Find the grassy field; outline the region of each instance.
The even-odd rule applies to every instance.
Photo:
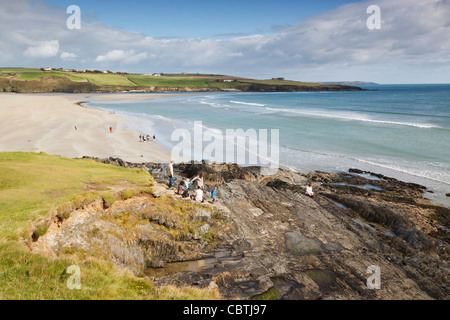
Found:
[[[39,217],[48,213],[50,209],[67,202],[84,198],[88,200],[98,195],[85,192],[86,186],[93,184],[115,184],[122,180],[129,181],[139,187],[149,185],[150,176],[145,172],[141,170],[132,171],[121,168],[99,165],[93,162],[82,160],[75,160],[50,156],[45,154],[11,153],[0,153],[0,238],[15,239],[26,234],[30,221],[34,221]]]
[[[82,73],[66,71],[53,71],[49,72],[34,68],[0,68],[0,73],[5,74],[18,74],[18,80],[24,80],[31,81],[40,78],[50,76],[55,76],[60,77],[67,78],[74,81],[87,80],[93,83],[98,85],[113,86],[136,86],[136,84],[130,81],[126,76],[118,74],[89,73]]]
[[[133,87],[137,85],[130,81],[127,76],[123,75],[115,74],[90,73],[79,73],[67,72],[65,73],[71,76],[86,79],[93,83],[97,85],[104,86],[128,86]]]
[[[34,72],[32,73],[39,72],[44,72],[37,68],[0,68],[0,73],[27,73]]]
[[[85,79],[78,77],[73,76],[60,72],[30,72],[28,73],[22,73],[18,78],[18,80],[22,80],[31,81],[39,78],[52,76],[56,77],[60,77],[67,78],[73,81],[84,81]]]
[[[33,225],[38,219],[47,215],[51,209],[69,202],[82,204],[87,203],[101,196],[110,199],[115,197],[114,193],[106,188],[98,188],[94,193],[92,186],[113,186],[124,181],[141,191],[149,188],[154,181],[147,172],[137,169],[128,169],[100,164],[93,161],[68,159],[41,153],[0,153],[0,300],[18,299],[23,300],[50,300],[109,299],[117,300],[162,299],[218,299],[217,295],[208,291],[186,288],[167,287],[160,289],[155,288],[150,281],[138,278],[129,272],[118,269],[110,263],[92,258],[80,260],[75,256],[53,259],[32,253],[20,239],[30,239]],[[82,290],[69,290],[66,284],[70,275],[65,272],[70,265],[78,265],[82,271]]]
[[[242,91],[267,92],[306,91],[326,91],[351,90],[349,86],[344,87],[337,85],[327,85],[295,81],[273,80],[258,80],[221,75],[205,74],[164,74],[158,77],[152,75],[90,72],[75,72],[58,69],[46,72],[39,69],[27,68],[0,68],[0,91],[9,92],[116,92],[135,90],[152,92],[185,90],[190,91],[220,91],[230,89],[236,89]],[[49,76],[60,78],[57,82]],[[233,82],[224,82],[225,79],[233,80]]]
[[[208,83],[207,83],[206,79],[196,78],[172,77],[160,77],[137,75],[130,75],[129,79],[134,82],[140,86],[150,86],[173,87],[209,87]]]
[[[316,83],[300,82],[294,81],[274,80],[245,80],[246,83],[264,84],[268,85],[283,86],[301,86],[312,87],[323,86],[321,85]]]

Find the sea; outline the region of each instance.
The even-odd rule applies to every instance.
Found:
[[[315,171],[346,172],[351,168],[378,173],[407,182],[417,183],[428,187],[425,197],[450,208],[450,198],[445,195],[450,192],[450,84],[417,84],[397,85],[369,85],[359,86],[368,91],[259,93],[230,92],[222,93],[201,93],[134,102],[95,102],[88,105],[116,112],[129,118],[130,129],[157,137],[157,142],[185,160],[207,160],[223,162],[236,162],[242,165],[278,166],[304,173]]]

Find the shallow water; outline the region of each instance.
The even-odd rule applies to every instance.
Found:
[[[384,190],[380,187],[375,186],[371,184],[359,185],[350,184],[345,182],[340,182],[338,183],[326,183],[329,185],[337,185],[346,186],[350,186],[367,189],[375,190],[379,191],[383,191]]]
[[[346,206],[334,200],[327,197],[326,197],[327,199],[334,203],[334,204],[340,208],[344,209],[348,209]]]
[[[207,159],[222,162],[237,162],[242,165],[263,165],[269,158],[270,152],[263,154],[256,163],[251,163],[250,154],[255,153],[253,148],[263,141],[271,143],[271,129],[279,130],[279,163],[281,167],[307,173],[316,170],[335,172],[356,168],[423,185],[434,191],[431,199],[450,207],[450,198],[444,196],[450,191],[450,85],[382,85],[367,88],[378,91],[348,92],[243,93],[189,96],[128,103],[96,103],[92,105],[121,113],[131,119],[130,128],[151,135],[156,134],[160,144],[173,151],[180,141],[172,141],[174,132],[181,129],[186,130],[189,136],[182,139],[192,143],[190,156],[197,160]],[[236,141],[227,140],[225,133],[227,129],[255,130],[258,135],[250,139],[249,143],[241,149],[227,148],[227,142],[236,145]],[[202,136],[196,141],[194,134],[195,122],[201,122]],[[218,146],[215,153],[205,151],[213,142]],[[268,139],[262,139],[260,130],[268,130]],[[204,142],[206,131],[210,140]],[[373,180],[377,177],[366,177]],[[240,155],[237,150],[244,151]]]
[[[231,251],[224,249],[218,249],[212,253],[211,257],[205,259],[201,259],[192,261],[169,263],[163,268],[148,268],[145,270],[145,274],[150,277],[159,278],[170,275],[178,273],[194,273],[203,271],[207,269],[212,268],[218,263],[223,260],[238,260],[242,257],[231,257]]]

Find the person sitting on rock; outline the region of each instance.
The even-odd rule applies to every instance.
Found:
[[[313,186],[311,182],[307,187],[306,189],[306,193],[305,194],[312,198],[313,196],[314,198]]]
[[[184,181],[181,181],[178,186],[177,191],[177,195],[183,195],[186,190],[185,188],[185,184]]]
[[[187,186],[186,188],[186,182],[181,181],[179,185],[177,190],[177,194],[182,196],[184,198],[188,198],[189,196],[189,191]]]
[[[203,202],[203,191],[201,187],[199,186],[198,188],[191,197],[191,199],[196,201]]]

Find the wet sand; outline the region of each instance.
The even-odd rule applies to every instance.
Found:
[[[139,137],[140,133],[129,129],[127,118],[101,109],[85,107],[79,102],[100,101],[128,101],[149,100],[176,96],[181,94],[25,94],[4,93],[0,95],[0,152],[41,152],[71,158],[79,158],[86,156],[103,158],[116,157],[131,162],[170,162],[170,151],[153,142],[140,142]]]

